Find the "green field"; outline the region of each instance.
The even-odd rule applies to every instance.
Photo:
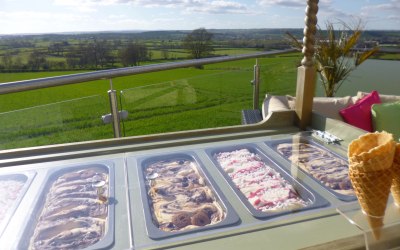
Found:
[[[121,108],[129,112],[128,119],[123,123],[123,127],[125,136],[139,135],[234,125],[240,124],[241,118],[241,109],[252,109],[252,84],[254,59],[208,65],[204,69],[186,68],[117,78],[113,79],[114,90],[123,91],[119,95]],[[104,125],[100,119],[101,115],[109,113],[107,94],[109,87],[109,79],[11,94],[2,95],[0,99],[0,121],[2,125],[0,129],[0,149],[110,138],[114,135],[110,124]],[[258,59],[261,69],[260,104],[266,93],[275,94],[295,94],[296,64],[299,59],[298,53]],[[47,77],[76,73],[68,72],[18,73],[4,73],[0,75],[0,82],[6,82]]]

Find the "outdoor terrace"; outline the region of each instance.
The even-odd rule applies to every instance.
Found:
[[[312,53],[305,48],[305,57],[297,72],[296,109],[272,112],[260,122],[247,125],[240,124],[241,110],[260,107],[264,92],[259,98],[259,79],[257,67],[238,75],[235,71],[221,74],[221,93],[216,99],[223,112],[231,112],[237,123],[231,126],[203,128],[146,135],[128,134],[126,124],[120,123],[126,115],[122,110],[129,110],[126,120],[143,111],[137,108],[145,101],[142,95],[136,96],[137,92],[151,96],[158,96],[154,92],[165,93],[166,97],[159,99],[167,110],[170,101],[186,97],[185,105],[194,101],[194,94],[201,90],[212,95],[210,89],[194,88],[197,78],[187,78],[183,81],[172,81],[161,86],[155,85],[150,88],[143,87],[121,91],[118,96],[115,85],[117,77],[138,74],[144,74],[173,69],[245,59],[253,59],[280,53],[272,52],[232,57],[224,57],[95,72],[1,84],[0,93],[4,94],[78,83],[101,79],[109,86],[108,98],[91,97],[39,107],[36,113],[29,109],[20,112],[5,114],[3,141],[17,129],[23,131],[37,118],[39,126],[55,125],[50,129],[57,130],[57,125],[67,123],[69,119],[61,116],[65,114],[64,108],[77,107],[69,112],[79,114],[80,119],[90,118],[97,121],[98,126],[110,128],[106,132],[98,130],[93,133],[104,133],[101,139],[91,140],[90,136],[80,140],[91,132],[83,130],[75,137],[77,142],[56,142],[49,145],[21,148],[13,146],[0,152],[0,165],[3,175],[23,174],[30,177],[31,185],[8,223],[0,236],[0,245],[8,249],[26,247],[40,211],[40,204],[44,204],[44,190],[50,191],[50,183],[61,172],[82,168],[101,167],[108,173],[109,188],[105,196],[97,188],[96,193],[100,201],[106,200],[109,212],[105,234],[95,247],[119,249],[224,249],[240,249],[269,247],[273,249],[361,249],[366,247],[387,249],[399,246],[398,227],[398,211],[390,198],[381,240],[377,242],[372,236],[355,197],[337,195],[293,164],[286,162],[271,145],[275,142],[298,142],[305,139],[322,146],[326,151],[341,159],[346,159],[347,146],[353,140],[365,132],[341,121],[329,118],[311,111],[315,78],[315,72],[310,60]],[[224,208],[232,219],[224,226],[219,226],[169,235],[152,232],[154,225],[148,217],[145,184],[153,175],[144,175],[145,164],[154,160],[179,155],[192,156],[209,178],[204,181],[213,187],[220,195],[218,200],[226,204]],[[313,206],[303,209],[290,209],[286,212],[265,216],[253,211],[229,183],[213,159],[213,153],[240,147],[248,147],[276,164],[280,170]],[[225,80],[238,78],[243,86],[233,98],[244,98],[245,106],[235,107],[234,112],[225,109],[224,88],[232,88]],[[338,140],[328,141],[318,135],[326,131]],[[194,113],[200,119],[218,118],[218,112],[204,118],[201,113]],[[108,113],[112,115],[102,117],[111,123],[102,124],[100,117]],[[39,130],[39,138],[51,134]],[[87,185],[97,187],[100,183],[94,182]],[[185,117],[179,122],[184,122],[193,118]],[[22,134],[20,138],[29,138],[29,134]],[[158,116],[157,112],[143,115]],[[171,122],[163,119],[159,123]],[[144,122],[143,126],[153,126]]]
[[[241,109],[255,110],[263,105],[264,93],[259,94],[257,88],[265,84],[257,69],[267,70],[262,64],[262,58],[274,55],[280,55],[284,51],[276,51],[242,56],[195,60],[183,62],[86,73],[2,84],[0,90],[4,94],[72,84],[100,79],[109,86],[108,98],[95,96],[47,105],[4,114],[3,130],[5,139],[19,128],[23,130],[32,125],[39,131],[51,127],[53,133],[38,132],[37,137],[50,137],[61,133],[65,130],[64,125],[69,119],[64,116],[64,111],[73,108],[71,120],[79,114],[80,119],[90,118],[102,127],[107,128],[103,139],[89,139],[93,132],[84,125],[78,134],[84,138],[75,137],[79,142],[68,141],[61,144],[56,141],[52,145],[2,150],[0,164],[3,168],[4,174],[36,170],[38,174],[36,183],[45,177],[44,171],[52,166],[64,167],[91,164],[113,164],[117,181],[115,188],[115,199],[119,201],[115,208],[121,216],[115,216],[115,223],[123,226],[115,228],[113,248],[118,249],[132,247],[139,249],[156,248],[167,248],[186,249],[188,243],[191,248],[213,247],[232,244],[239,249],[250,240],[262,243],[263,234],[269,235],[269,244],[288,249],[296,248],[319,249],[328,247],[348,249],[359,248],[365,245],[362,232],[348,222],[337,212],[336,207],[351,211],[357,208],[357,203],[337,199],[305,175],[284,164],[296,179],[307,185],[328,200],[329,206],[274,219],[260,220],[249,216],[240,203],[207,158],[204,149],[223,148],[244,145],[250,145],[258,147],[270,157],[278,157],[264,146],[264,142],[291,138],[300,132],[317,130],[326,131],[342,139],[340,145],[324,144],[327,148],[340,155],[344,156],[349,142],[364,132],[342,122],[313,113],[310,124],[304,129],[299,129],[295,111],[291,110],[273,112],[260,122],[253,124],[240,124]],[[140,178],[134,170],[137,168],[135,161],[142,156],[163,155],[177,152],[194,153],[210,172],[241,217],[242,222],[238,225],[201,233],[196,236],[186,235],[159,240],[150,239],[141,225],[148,223],[141,218]],[[209,77],[204,76],[124,90],[118,93],[113,87],[118,77],[131,74],[144,74],[177,68],[218,63],[255,58],[260,64],[243,72],[232,71],[220,73],[220,88],[234,86],[238,87],[238,94],[229,98],[222,92],[216,97],[222,99],[219,112],[230,112],[235,117],[233,126],[205,128],[146,135],[127,135],[129,122],[124,124],[123,114],[119,111],[130,110],[126,121],[137,113],[143,112],[140,108],[146,96],[156,96],[154,92],[162,92],[167,98],[153,98],[146,108],[155,108],[150,105],[160,102],[165,110],[172,103],[177,103],[179,92],[188,98],[181,104],[189,105],[199,98],[193,95],[201,90],[209,94],[211,90],[194,88],[199,79]],[[244,100],[245,105],[228,109],[222,105],[231,98],[243,98],[244,91],[247,96]],[[295,238],[291,243],[272,239],[289,232]],[[22,219],[13,221],[11,225],[22,225],[27,222]],[[388,224],[388,237],[392,240],[393,225]],[[231,82],[226,86],[225,78],[238,79],[238,83]],[[100,118],[108,112],[114,115],[102,117],[109,122],[104,124]],[[388,240],[385,244],[390,247],[398,241]],[[34,183],[30,195],[37,191],[38,186]],[[11,237],[8,233],[16,233],[11,229],[5,232],[4,237]],[[306,133],[317,141],[322,140],[311,133]],[[326,237],[311,236],[319,231]],[[18,131],[19,136],[8,141],[24,139]],[[388,214],[396,213],[393,207],[389,207]],[[311,237],[304,237],[304,226]],[[197,122],[201,122],[202,112],[194,114],[200,118]],[[125,217],[130,218],[131,224],[124,223]],[[218,118],[218,111],[211,115]],[[25,133],[25,139],[33,136]],[[205,81],[199,81],[201,86]],[[129,206],[130,202],[136,205]]]

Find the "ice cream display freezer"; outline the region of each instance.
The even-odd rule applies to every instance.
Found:
[[[29,156],[2,158],[0,172],[0,186],[6,188],[2,190],[1,212],[5,215],[1,224],[3,228],[0,238],[1,249],[185,249],[244,249],[323,249],[327,247],[348,249],[364,247],[363,233],[336,211],[337,207],[358,203],[353,199],[344,198],[320,183],[317,178],[297,166],[279,153],[275,143],[294,143],[300,135],[302,142],[312,140],[314,146],[345,161],[346,145],[333,145],[324,143],[310,133],[299,133],[294,129],[289,128],[285,135],[269,131],[246,131],[227,133],[222,136],[200,136],[136,143],[119,141],[117,146],[114,141],[86,146],[67,145],[71,150],[40,149],[34,157]],[[327,171],[324,180],[337,178],[337,171]]]

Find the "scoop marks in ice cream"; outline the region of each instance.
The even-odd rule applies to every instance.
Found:
[[[199,173],[197,164],[193,161],[186,159],[171,159],[173,160],[158,161],[150,164],[146,167],[145,171],[147,182],[146,184],[152,212],[153,222],[159,229],[169,232],[186,230],[215,224],[221,221],[225,218],[225,213],[220,205],[216,200],[215,196],[212,190],[206,183],[204,179]]]
[[[221,152],[215,155],[215,158],[237,187],[245,196],[254,208],[263,212],[278,212],[305,207],[310,203],[302,199],[290,183],[286,180],[275,170],[264,162],[259,155],[251,152],[247,149],[241,149],[228,152]]]
[[[30,249],[80,249],[88,247],[101,240],[105,233],[108,210],[108,204],[99,200],[97,190],[92,184],[101,181],[105,181],[104,192],[108,192],[108,173],[105,169],[92,167],[85,169],[68,172],[60,175],[56,178],[50,187],[45,199],[43,207],[39,217],[32,237],[30,243]]]
[[[277,146],[277,151],[287,159],[308,173],[327,187],[340,194],[347,195],[354,195],[354,191],[351,184],[348,173],[349,169],[346,161],[336,156],[331,153],[309,143],[299,142],[301,143],[282,143]]]

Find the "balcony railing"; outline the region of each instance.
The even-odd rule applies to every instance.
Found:
[[[208,126],[215,127],[240,124],[241,109],[250,109],[259,106],[259,100],[258,91],[253,91],[250,81],[262,85],[268,85],[268,80],[254,73],[253,67],[214,70],[212,74],[207,74],[165,81],[138,87],[119,90],[113,90],[113,79],[117,77],[163,71],[180,68],[257,58],[289,52],[292,50],[286,50],[242,55],[211,58],[117,69],[92,72],[0,84],[0,94],[5,94],[105,79],[111,84],[108,93],[108,101],[106,95],[99,95],[65,101],[19,110],[0,113],[0,149],[4,149],[81,141],[114,137],[170,132],[175,131],[178,123],[180,129],[188,130],[204,128],[203,121],[207,118]],[[269,70],[261,65],[262,73]],[[293,74],[296,72],[293,66]]]

